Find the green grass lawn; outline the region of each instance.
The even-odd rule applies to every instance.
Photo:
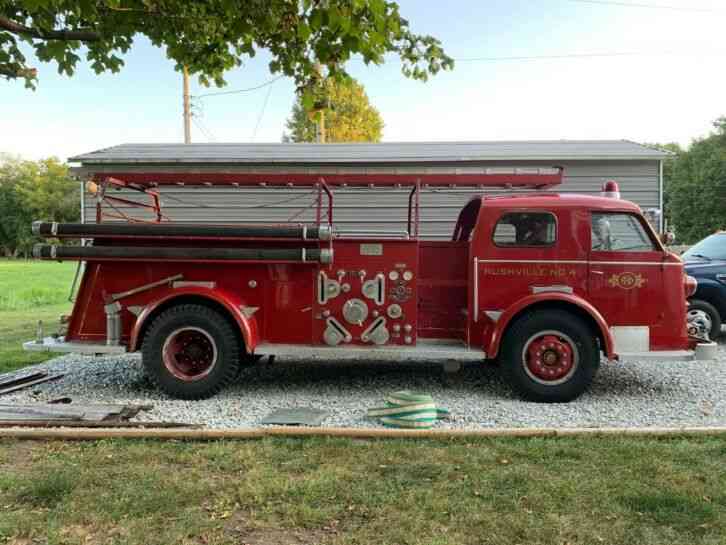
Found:
[[[338,544],[658,544],[714,544],[726,542],[726,443],[718,439],[684,439],[586,438],[425,441],[406,440],[366,441],[333,438],[271,439],[204,443],[139,441],[63,442],[5,442],[0,445],[0,543],[18,543],[271,544],[333,543]]]
[[[54,333],[57,329],[59,315],[70,313],[72,305],[68,301],[69,292],[76,267],[76,263],[62,263],[16,260],[0,260],[0,373],[13,370],[28,365],[41,362],[56,355],[45,352],[23,352],[21,342],[35,338],[38,320],[42,320],[45,325],[46,334]]]

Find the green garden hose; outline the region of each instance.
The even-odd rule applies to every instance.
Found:
[[[430,395],[410,392],[411,391],[398,391],[386,396],[386,407],[372,408],[367,411],[368,418],[376,418],[387,427],[427,429],[432,427],[436,420],[448,417],[449,413],[448,409],[438,408]]]

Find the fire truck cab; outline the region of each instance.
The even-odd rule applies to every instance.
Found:
[[[681,258],[666,250],[636,204],[618,198],[613,184],[603,196],[563,194],[547,191],[473,197],[461,210],[450,241],[424,240],[418,236],[420,179],[412,182],[407,231],[399,233],[337,231],[333,219],[333,184],[321,178],[316,183],[320,193],[315,223],[287,225],[187,225],[164,222],[157,194],[141,181],[106,178],[93,184],[99,195],[99,221],[95,224],[34,223],[35,233],[50,238],[81,238],[93,240],[92,245],[39,244],[34,251],[36,258],[85,261],[73,311],[61,335],[24,343],[25,349],[110,354],[140,351],[149,377],[167,394],[188,400],[212,396],[235,377],[241,365],[263,356],[370,357],[382,359],[498,361],[511,387],[527,400],[562,403],[577,398],[592,382],[602,360],[642,359],[685,360],[710,347],[686,328],[686,298],[696,290],[695,281],[685,275]],[[113,197],[104,192],[111,183],[152,195],[159,215],[154,223],[101,222],[100,204]],[[562,180],[561,169],[542,173],[480,176],[470,183],[513,188],[548,188]]]

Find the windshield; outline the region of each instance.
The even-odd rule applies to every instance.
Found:
[[[720,233],[711,235],[701,241],[682,254],[684,259],[705,260],[713,259],[720,260],[726,260],[726,233]]]

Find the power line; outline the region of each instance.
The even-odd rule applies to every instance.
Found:
[[[192,121],[195,125],[204,135],[209,141],[215,142],[216,139],[209,129],[203,124],[199,118],[192,116]]]
[[[266,82],[256,86],[249,88],[217,92],[201,94],[202,95],[195,95],[192,97],[197,99],[202,98],[214,96],[226,95],[242,93],[255,91],[263,88],[267,86],[271,85],[278,80],[284,77],[284,75],[280,75]]]
[[[463,57],[453,58],[457,62],[490,62],[513,61],[547,60],[556,59],[599,58],[615,57],[638,56],[664,56],[687,55],[697,55],[701,56],[705,54],[712,53],[721,55],[725,52],[715,51],[695,51],[691,52],[681,51],[653,51],[649,52],[645,51],[604,52],[600,53],[575,53],[547,55],[519,56],[485,57]]]
[[[271,93],[272,89],[272,85],[270,85],[267,92],[262,108],[258,116],[254,130],[252,134],[251,141],[254,141],[259,127],[262,119],[266,110]]]
[[[683,11],[713,13],[726,13],[722,10],[717,10],[708,8],[688,7],[633,2],[628,2],[613,0],[568,0],[571,2],[584,3],[602,5],[609,5],[623,7],[670,10],[679,11]]]
[[[545,60],[576,58],[599,58],[633,56],[659,56],[693,54],[702,55],[703,51],[690,53],[681,51],[676,52],[666,51],[656,52],[614,52],[592,53],[580,53],[549,55],[517,56],[485,57],[454,57],[455,62],[493,62],[516,61]],[[210,97],[237,94],[256,91],[271,85],[286,76],[280,75],[274,78],[254,87],[194,95],[190,97],[195,100]],[[622,2],[608,2],[604,0],[568,0],[574,2],[621,5],[632,7],[647,7],[669,9],[667,6],[643,5],[630,4]],[[364,62],[359,58],[349,59],[354,62]],[[398,60],[390,57],[387,62]],[[690,8],[682,8],[686,10]]]
[[[606,53],[594,53],[572,54],[546,55],[524,56],[485,57],[473,57],[453,58],[457,62],[488,62],[511,61],[536,60],[556,59],[579,58],[610,57],[648,55],[648,53],[628,52],[610,52]],[[660,53],[663,54],[671,54],[669,53]]]
[[[724,51],[702,51],[633,51],[581,53],[569,53],[545,55],[503,56],[463,57],[452,57],[455,62],[493,62],[516,61],[547,60],[587,58],[627,57],[628,56],[645,56],[696,55],[700,56],[710,53],[724,55]],[[386,58],[386,62],[396,62],[401,60],[394,57]],[[363,59],[355,58],[351,61],[364,62]]]

